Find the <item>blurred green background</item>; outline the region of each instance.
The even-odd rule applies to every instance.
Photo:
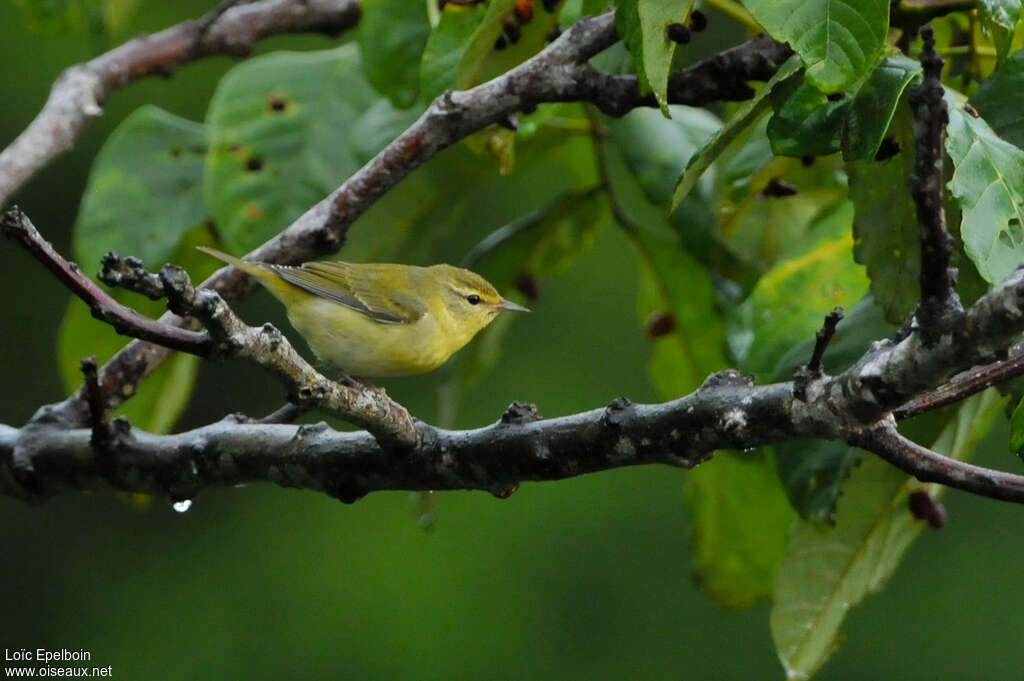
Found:
[[[436,495],[436,522],[426,531],[417,520],[422,507],[404,493],[378,493],[347,507],[325,496],[262,485],[204,492],[183,515],[162,501],[137,507],[111,492],[60,496],[37,508],[0,498],[0,648],[86,648],[119,679],[492,679],[766,679],[782,677],[769,637],[767,603],[739,611],[721,611],[702,596],[692,574],[681,470],[656,467],[621,470],[548,484],[527,484],[505,502],[479,492]],[[1014,524],[1022,519],[1020,508],[952,493],[946,499],[952,519],[942,532],[925,532],[886,589],[850,614],[840,651],[819,676],[823,679],[1019,679],[1024,630],[1019,612],[1024,593],[1019,567],[1024,553]],[[651,347],[636,316],[637,271],[624,236],[606,224],[593,247],[568,271],[545,279],[534,314],[515,320],[497,369],[466,395],[454,425],[468,427],[490,423],[514,399],[536,402],[546,417],[592,408],[623,394],[638,402],[655,400],[646,372]],[[0,286],[6,293],[0,341],[0,422],[20,426],[38,406],[64,397],[55,361],[55,336],[69,294],[20,249],[0,243]],[[15,198],[64,254],[92,158],[115,125],[140,105],[151,102],[184,117],[201,121],[217,80],[235,62],[217,57],[187,66],[170,79],[150,79],[116,92],[70,153],[59,158]],[[0,3],[0,144],[7,144],[34,117],[60,70],[95,54],[105,44],[92,34],[26,31],[21,10],[9,1]],[[259,415],[281,404],[281,390],[260,372],[235,364],[203,363],[195,397],[178,428],[199,426],[234,410]],[[146,2],[117,40],[197,15],[212,3],[183,0],[176,3]],[[386,382],[390,393],[423,419],[436,419],[440,374]],[[285,324],[277,305],[263,293],[239,306],[245,319]],[[266,40],[257,50],[324,48],[334,42],[311,36]],[[453,240],[447,258],[457,262],[480,236]],[[355,245],[362,235],[358,222],[351,233]]]

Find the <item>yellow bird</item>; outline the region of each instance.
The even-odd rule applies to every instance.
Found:
[[[319,358],[357,377],[393,377],[427,372],[437,368],[505,310],[530,311],[503,298],[489,282],[473,272],[445,264],[424,267],[395,264],[361,264],[341,262],[308,262],[296,267],[247,261],[204,246],[198,249],[235,266],[254,277],[284,304],[289,320]]]

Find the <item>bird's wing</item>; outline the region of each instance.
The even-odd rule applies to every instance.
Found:
[[[381,323],[407,324],[416,321],[427,312],[426,304],[413,296],[396,291],[393,283],[386,285],[381,283],[382,275],[386,272],[387,266],[361,265],[355,266],[342,262],[310,262],[298,267],[274,266],[273,271],[284,280],[312,294],[335,302],[362,313]]]

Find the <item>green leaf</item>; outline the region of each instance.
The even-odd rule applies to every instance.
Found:
[[[950,119],[945,143],[947,152],[953,161],[954,172],[948,186],[962,211],[961,234],[966,253],[984,279],[990,283],[1002,280],[1024,259],[1024,200],[1021,193],[1024,188],[1024,151],[998,137],[983,119],[975,117],[964,111],[956,96],[947,90],[946,99]]]
[[[896,113],[903,94],[908,86],[921,72],[920,62],[900,55],[895,55],[886,58],[873,72],[866,82],[858,90],[847,116],[842,144],[843,159],[849,161],[874,159]]]
[[[808,81],[806,74],[791,77],[777,86],[771,96],[774,112],[768,123],[767,130],[773,153],[783,156],[827,156],[839,150],[846,119],[853,100],[848,97],[835,101],[830,101],[825,94]]]
[[[894,142],[899,145],[899,153],[883,161],[865,160],[848,163],[849,193],[855,207],[854,232],[854,255],[858,263],[865,265],[875,300],[882,306],[889,322],[901,323],[913,310],[919,294],[920,259],[919,230],[915,205],[906,183],[914,169],[914,141],[911,116],[908,107],[902,107],[890,132]]]
[[[299,53],[277,52],[242,63],[221,80],[208,111],[209,147],[203,185],[207,205],[228,251],[244,253],[263,243],[338,186],[416,118],[417,111],[399,112],[378,97],[362,76],[358,54],[352,45],[335,50]]]
[[[147,263],[163,264],[172,256],[185,233],[199,225],[206,218],[201,189],[203,162],[206,151],[204,126],[172,115],[154,106],[144,106],[133,113],[114,130],[99,153],[91,171],[74,231],[73,256],[88,272],[97,270],[102,256],[109,250],[138,257]]]
[[[666,32],[667,26],[674,23],[686,24],[693,5],[693,0],[681,0],[677,2],[666,2],[662,0],[616,0],[616,24],[619,35],[633,56],[642,91],[652,90],[664,116],[669,117],[667,86],[678,44],[668,39]]]
[[[128,416],[133,424],[152,432],[163,433],[169,431],[187,406],[198,369],[198,357],[179,352],[146,379],[137,393],[114,413]],[[71,298],[58,333],[58,364],[66,388],[70,391],[81,385],[82,377],[79,364],[83,358],[94,354],[101,363],[108,360],[131,339],[119,334],[110,326],[93,318],[87,306],[76,298]],[[208,228],[200,227],[184,235],[169,259],[187,269],[195,280],[202,280],[217,268],[216,262],[200,254],[195,247],[199,245],[217,245]],[[159,301],[153,301],[116,289],[112,294],[116,299],[151,317],[159,316],[165,306]],[[147,266],[155,267],[163,261],[146,261]]]
[[[431,30],[425,2],[406,0],[362,0],[362,13],[358,30],[358,41],[363,69],[367,81],[399,108],[407,108],[413,105],[419,93],[420,61]]]
[[[804,440],[784,443],[773,447],[778,473],[790,502],[802,518],[820,523],[834,523],[836,502],[840,495],[842,486],[852,470],[861,461],[861,452],[841,442],[828,442],[817,440]],[[852,366],[877,339],[890,337],[897,327],[887,322],[881,307],[868,294],[840,321],[823,357],[823,367],[828,374],[838,374]],[[772,381],[785,381],[793,378],[795,369],[809,360],[816,340],[810,336],[791,349],[777,364]]]
[[[672,333],[653,339],[654,345],[649,371],[653,385],[662,399],[671,399],[686,394],[699,387],[708,374],[726,368],[724,324],[716,307],[716,298],[709,271],[684,251],[676,238],[668,239],[640,231],[631,237],[639,255],[643,279],[638,312],[642,321],[657,313],[670,313],[676,324]]]
[[[701,176],[724,150],[745,130],[756,122],[768,109],[770,102],[768,96],[777,84],[789,77],[800,68],[799,60],[795,56],[786,61],[756,96],[744,104],[729,121],[724,124],[703,146],[698,153],[692,156],[686,168],[681,174],[677,183],[670,208],[670,212],[674,212],[692,190]]]
[[[861,450],[839,441],[805,440],[794,440],[774,446],[778,476],[784,486],[789,502],[803,519],[819,523],[835,524],[835,508],[843,485],[853,468],[861,463]]]
[[[716,604],[725,607],[742,607],[771,594],[774,573],[785,552],[787,532],[794,516],[783,492],[770,457],[763,452],[751,454],[721,451],[715,454],[714,460],[689,472],[686,486],[688,506],[693,520],[692,536],[696,572],[702,588]]]
[[[996,48],[998,61],[1002,61],[1010,50],[1013,40],[1015,30],[1020,18],[1021,10],[1021,0],[978,0],[978,15],[983,29],[990,35]]]
[[[431,32],[424,50],[421,63],[420,84],[421,92],[431,100],[446,90],[456,88],[457,73],[464,54],[472,39],[487,13],[487,9],[482,5],[465,6],[448,3],[444,7],[439,21]]]
[[[549,13],[541,2],[534,2],[532,19],[525,24],[516,19],[514,11],[516,0],[491,0],[490,4],[467,7],[449,3],[445,5],[438,24],[432,30],[423,54],[421,80],[424,94],[432,98],[449,89],[466,89],[502,74],[540,51],[547,43],[547,38],[558,21],[561,3],[556,3]],[[505,40],[502,48],[498,49],[495,44],[505,31],[505,22],[513,22],[520,27],[517,41]]]
[[[488,12],[469,43],[459,64],[455,84],[458,89],[466,89],[489,80],[504,73],[534,55],[546,46],[552,30],[559,22],[560,2],[554,4],[550,13],[542,2],[534,2],[532,18],[528,23],[518,22],[520,32],[517,42],[508,41],[503,49],[496,49],[495,44],[504,31],[504,22],[514,20],[515,0],[491,0]]]
[[[849,231],[853,216],[852,205],[845,201],[840,207],[820,220],[825,233],[842,234],[822,241],[806,253],[781,262],[759,280],[752,293],[737,310],[730,327],[729,342],[734,355],[743,371],[768,374],[774,371],[779,360],[795,345],[810,337],[820,328],[823,316],[836,306],[850,306],[862,297],[869,286],[863,268],[854,263],[849,254],[854,241]]]
[[[867,74],[882,55],[888,30],[889,0],[745,0],[744,5],[761,25],[777,40],[789,43],[800,56],[807,68],[807,79],[822,91],[828,93],[842,91]]]
[[[1024,148],[1024,94],[1024,50],[1018,50],[1001,63],[988,79],[982,82],[976,93],[971,99],[972,104],[998,135],[1018,147]]]
[[[673,105],[670,109],[673,118],[667,119],[654,109],[636,109],[619,119],[604,119],[612,138],[627,167],[619,174],[632,176],[652,210],[636,213],[634,219],[647,225],[665,222],[664,216],[677,178],[691,157],[721,125],[721,121],[707,110]],[[718,223],[712,198],[714,193],[715,172],[704,172],[698,183],[697,191],[691,193],[665,226],[664,233],[676,232],[682,235],[682,249],[706,263],[713,261],[720,266],[722,248],[715,235]],[[638,208],[639,196],[633,207]]]
[[[635,109],[621,118],[606,120],[612,137],[621,152],[633,175],[649,200],[656,205],[667,205],[674,189],[675,181],[690,159],[701,147],[705,141],[721,128],[721,121],[713,114],[703,109],[671,106],[672,119],[668,120],[652,109]],[[708,173],[701,179],[703,194],[710,194],[714,178]]]
[[[1019,456],[1024,456],[1024,399],[1023,397],[1014,410],[1011,418],[1010,449]]]
[[[828,528],[805,521],[795,521],[790,533],[788,550],[776,574],[773,608],[770,619],[771,633],[788,679],[806,679],[818,670],[836,648],[840,626],[850,607],[884,585],[925,523],[912,517],[907,506],[911,491],[923,489],[935,498],[945,491],[941,485],[919,483],[873,455],[867,458],[854,472],[844,487],[836,527]],[[1002,408],[1003,400],[991,388],[965,402],[932,445],[932,449],[957,459],[965,459],[988,432]]]

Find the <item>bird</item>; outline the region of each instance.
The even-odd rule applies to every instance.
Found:
[[[213,248],[202,246],[198,249],[252,275],[284,305],[291,325],[302,335],[319,359],[358,378],[397,377],[429,372],[442,365],[503,311],[530,312],[527,308],[503,298],[492,284],[472,271],[444,263],[426,267],[391,263],[352,263],[340,261],[315,261],[292,266],[243,260]]]

